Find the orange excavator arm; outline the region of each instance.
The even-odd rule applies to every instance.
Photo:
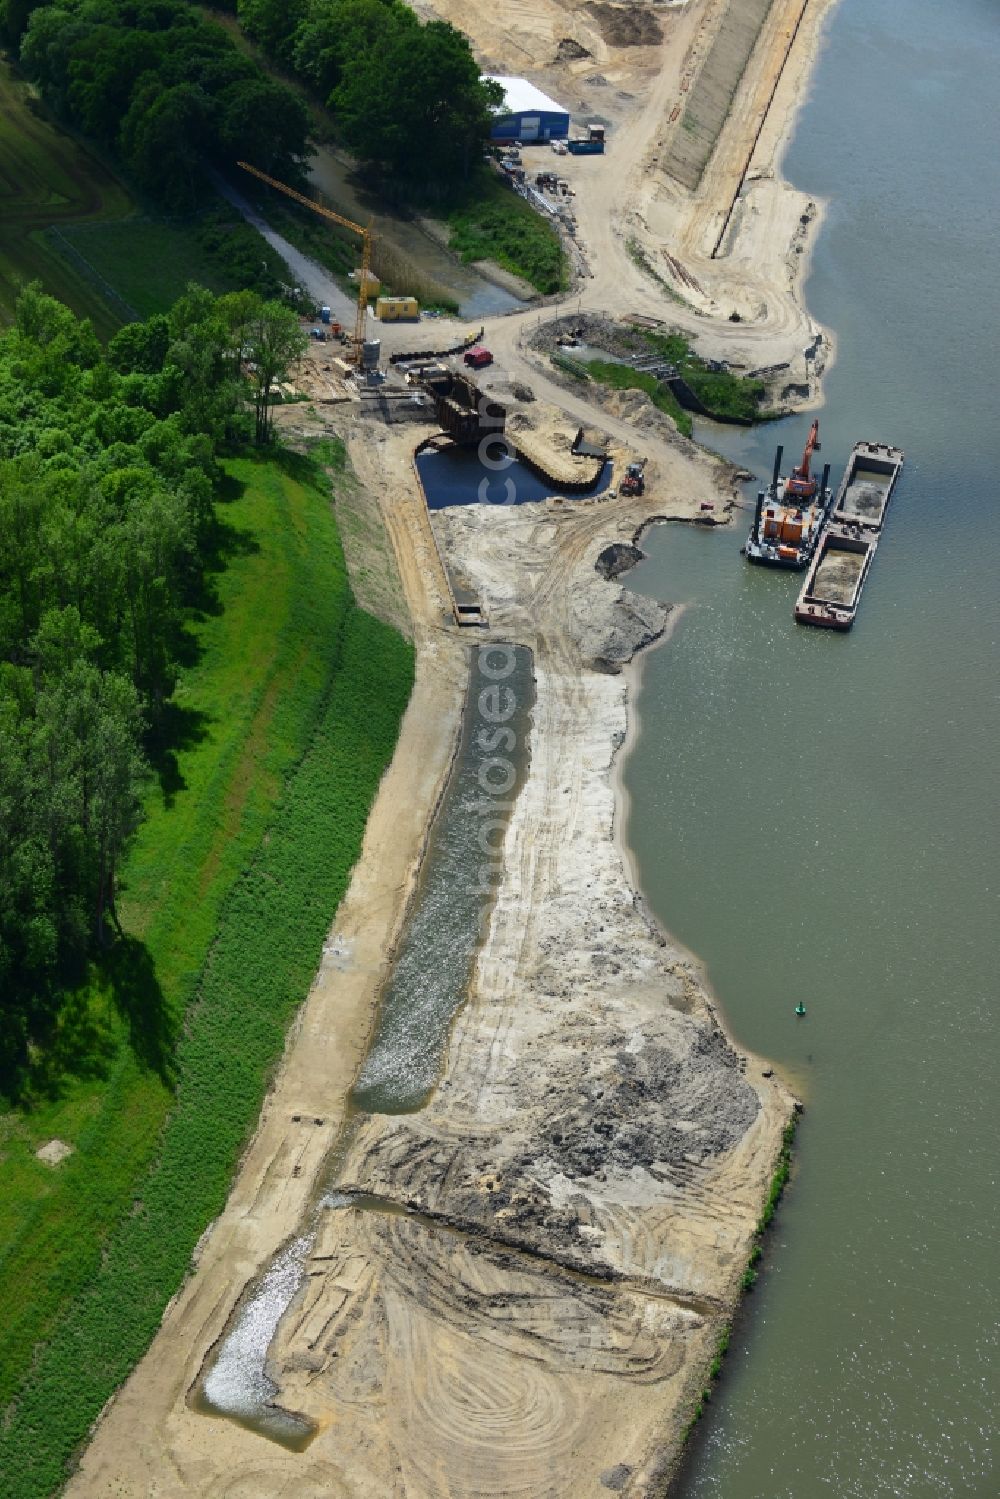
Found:
[[[819,423],[817,418],[812,424],[800,465],[794,468],[786,484],[785,493],[789,500],[802,501],[810,499],[815,495],[817,488],[816,480],[811,477],[810,470],[813,453],[820,448],[819,435]]]
[[[810,479],[810,469],[813,453],[820,448],[819,437],[819,422],[817,418],[812,424],[804,451],[801,465],[793,471],[796,477],[806,480]]]

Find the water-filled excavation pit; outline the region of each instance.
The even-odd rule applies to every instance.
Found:
[[[442,1072],[451,1024],[467,995],[475,961],[486,930],[502,866],[502,846],[514,803],[526,777],[534,686],[532,655],[526,648],[497,644],[474,649],[460,738],[446,788],[432,824],[415,891],[380,1002],[374,1035],[351,1096],[347,1122],[322,1176],[320,1190],[307,1222],[244,1292],[223,1337],[214,1348],[190,1395],[191,1407],[207,1415],[227,1417],[293,1450],[304,1450],[316,1432],[312,1423],[277,1404],[278,1386],[268,1370],[268,1353],[280,1322],[305,1282],[305,1262],[324,1214],[347,1210],[383,1210],[378,1202],[338,1192],[339,1171],[358,1124],[365,1114],[410,1112],[425,1106]]]

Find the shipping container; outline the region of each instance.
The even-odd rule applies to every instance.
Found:
[[[384,322],[407,320],[415,320],[419,318],[419,305],[417,299],[411,296],[379,296],[376,301],[375,310],[377,318]]]

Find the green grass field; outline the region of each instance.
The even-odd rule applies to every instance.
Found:
[[[83,316],[91,317],[99,334],[107,337],[122,321],[87,277],[59,254],[42,231],[54,226],[58,231],[82,220],[115,219],[132,212],[133,204],[124,186],[91,154],[55,126],[44,107],[6,63],[0,62],[0,320],[9,322],[20,283],[39,278],[47,290]]]
[[[119,221],[69,226],[50,238],[70,261],[79,256],[91,278],[107,284],[132,314],[142,319],[168,310],[193,280],[218,295],[236,288],[234,282],[218,269],[198,243],[191,228],[134,216]]]
[[[217,577],[217,601],[191,626],[198,658],[183,671],[176,695],[176,749],[149,790],[148,813],[122,874],[121,915],[127,933],[67,1021],[66,1045],[57,1049],[51,1067],[51,1097],[0,1118],[0,1404],[17,1394],[14,1422],[0,1442],[0,1474],[14,1472],[15,1432],[54,1472],[145,1344],[202,1228],[220,1204],[241,1143],[257,1115],[265,1071],[281,1050],[284,1024],[308,988],[325,931],[358,851],[371,796],[391,750],[412,677],[411,647],[353,605],[326,484],[309,464],[288,461],[227,463],[231,494],[220,507],[228,562]],[[127,1282],[133,1260],[114,1261],[115,1248],[136,1200],[150,1213],[150,1160],[163,1172],[172,1131],[183,1128],[198,1138],[201,1155],[187,1154],[183,1190],[173,1187],[168,1250],[137,1289]],[[93,1302],[98,1282],[112,1311],[91,1367],[104,1393],[85,1380],[57,1397],[60,1415],[25,1433],[38,1380],[65,1369],[53,1350]],[[55,1169],[35,1160],[37,1145],[54,1136],[75,1146],[76,1154]],[[0,1493],[48,1492],[45,1488],[0,1485]],[[260,1014],[251,1014],[252,995],[259,990]],[[39,1358],[38,1341],[57,1340]]]
[[[450,213],[447,220],[450,230],[450,247],[466,262],[488,259],[526,280],[541,293],[550,294],[565,290],[568,285],[568,263],[557,232],[543,216],[490,173],[483,171],[470,192],[468,202]]]
[[[124,186],[100,160],[58,127],[41,101],[9,65],[0,62],[0,323],[10,321],[19,286],[34,279],[80,316],[90,317],[100,337],[108,338],[123,322],[167,311],[193,280],[218,294],[253,284],[262,263],[268,266],[271,282],[257,287],[267,296],[289,275],[279,257],[242,221],[228,226],[226,217],[238,219],[219,201],[190,223],[168,222],[142,214]],[[224,227],[214,237],[222,256],[210,254],[199,232],[217,219]]]

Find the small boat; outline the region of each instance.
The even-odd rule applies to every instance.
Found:
[[[812,457],[819,448],[819,423],[817,419],[812,424],[800,464],[785,478],[779,477],[783,448],[778,446],[770,486],[758,493],[754,522],[744,550],[749,562],[800,571],[811,561],[830,507],[831,493],[828,484],[830,466],[826,464],[819,482],[811,472]]]

